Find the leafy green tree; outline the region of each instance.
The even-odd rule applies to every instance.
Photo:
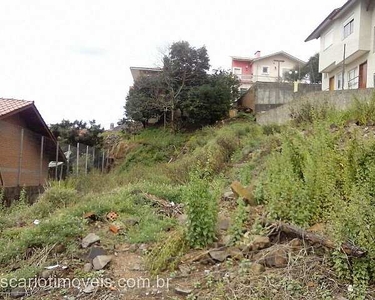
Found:
[[[319,71],[319,53],[317,53],[309,58],[308,62],[303,66],[300,68],[298,68],[291,70],[291,75],[288,71],[284,74],[283,75],[285,80],[288,81],[294,81],[297,79],[307,79],[312,83],[321,83],[322,81],[322,75]]]
[[[105,132],[104,131],[104,127],[103,129],[100,124],[96,124],[96,120],[89,121],[89,125],[85,122],[77,120],[71,122],[68,120],[62,120],[62,122],[50,125],[50,128],[55,137],[59,139],[62,143],[72,144],[81,143],[90,146],[97,146],[101,145],[102,141],[101,133]]]
[[[165,116],[168,121],[175,127],[175,112],[180,112],[185,125],[194,124],[199,125],[211,124],[226,116],[231,104],[237,98],[239,84],[237,79],[232,75],[224,71],[217,71],[213,74],[207,74],[210,67],[207,50],[204,46],[200,48],[191,47],[187,41],[181,41],[173,44],[170,48],[168,54],[164,56],[162,71],[158,74],[140,77],[135,83],[127,96],[125,108],[126,112],[126,117],[133,120],[142,122],[145,126],[150,118]]]
[[[188,98],[183,104],[187,116],[188,123],[192,123],[201,126],[213,124],[217,121],[226,117],[230,109],[232,103],[236,100],[239,95],[239,81],[236,76],[220,69],[208,77],[208,83],[193,88],[189,91]]]

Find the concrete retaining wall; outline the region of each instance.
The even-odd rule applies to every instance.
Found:
[[[257,113],[256,116],[257,123],[264,125],[276,124],[281,125],[291,120],[290,113],[291,115],[291,108],[300,105],[305,102],[320,103],[326,103],[330,105],[339,110],[348,109],[353,102],[355,97],[361,100],[368,100],[372,96],[375,91],[375,89],[350,90],[306,93],[291,102],[283,105],[277,108],[272,109],[268,111]]]

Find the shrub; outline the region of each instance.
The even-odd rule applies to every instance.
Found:
[[[233,245],[237,244],[241,239],[243,235],[243,232],[245,228],[245,223],[248,218],[248,214],[246,210],[246,206],[243,200],[244,199],[239,198],[237,202],[239,204],[238,205],[234,214],[234,217],[230,226],[229,231],[231,238],[230,244]]]
[[[187,239],[191,247],[202,248],[215,240],[215,231],[217,222],[218,208],[218,187],[211,184],[211,179],[206,171],[195,171],[190,174],[191,180],[184,190],[183,195],[187,205],[188,225]]]

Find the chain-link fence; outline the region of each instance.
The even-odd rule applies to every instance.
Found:
[[[61,144],[52,137],[48,129],[41,127],[37,128],[27,125],[21,126],[16,122],[8,122],[0,121],[0,187],[18,187],[22,186],[29,187],[42,185],[48,180],[60,180],[67,177],[65,176],[86,174],[95,169],[105,172],[108,169],[109,161],[107,152],[97,148],[91,147],[81,144],[71,145]]]

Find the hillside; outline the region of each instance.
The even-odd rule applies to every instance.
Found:
[[[61,183],[52,182],[34,205],[30,206],[24,196],[10,208],[2,208],[0,214],[0,245],[1,287],[4,297],[26,297],[30,299],[310,299],[370,299],[374,297],[374,267],[375,244],[373,237],[375,222],[374,205],[375,167],[375,96],[367,103],[356,102],[349,111],[337,112],[325,105],[304,104],[295,110],[293,122],[285,126],[259,126],[247,115],[190,133],[175,133],[161,129],[147,129],[135,136],[120,135],[112,140],[111,151],[116,163],[110,173],[105,175],[93,173],[82,177],[72,177]],[[80,286],[57,287],[53,279],[80,279]],[[38,287],[26,288],[23,279],[39,280]],[[138,287],[140,277],[150,279],[152,287]],[[162,280],[169,283],[169,288],[155,285]],[[42,286],[40,278],[50,282]],[[127,288],[121,285],[126,280]]]

